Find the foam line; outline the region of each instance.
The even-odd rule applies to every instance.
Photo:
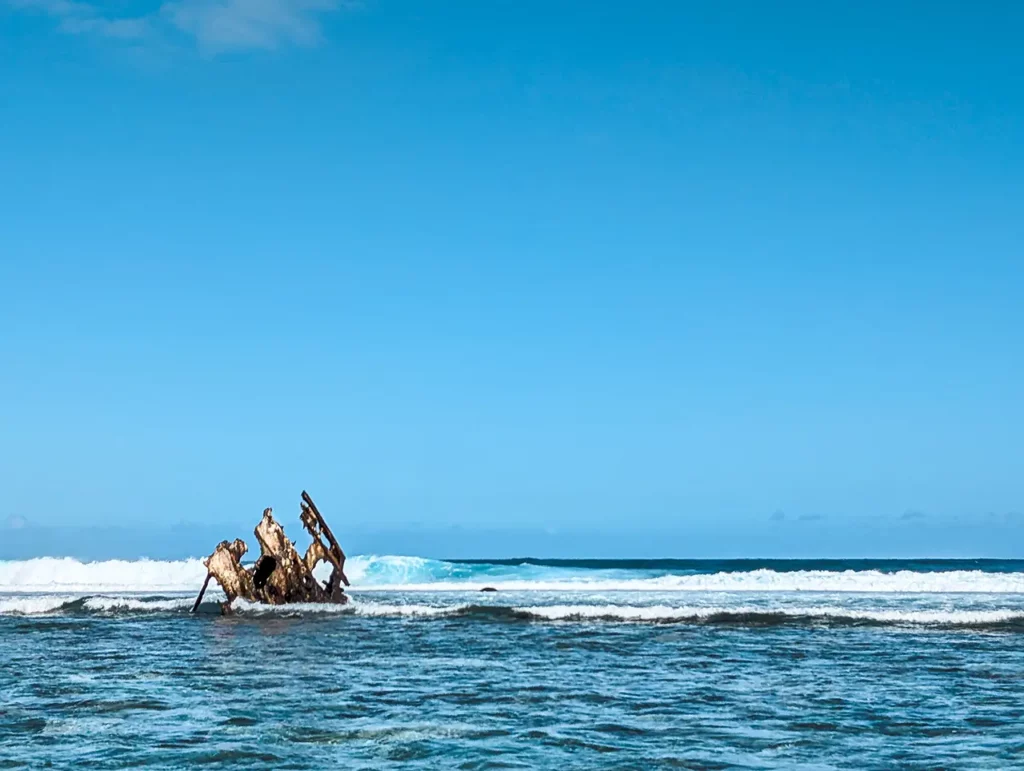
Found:
[[[584,592],[754,592],[903,593],[955,593],[1024,594],[1024,573],[999,573],[974,570],[880,572],[875,570],[820,571],[816,570],[779,572],[767,569],[687,575],[654,574],[650,571],[587,570],[531,565],[470,565],[411,557],[368,556],[351,558],[345,567],[356,591],[392,590],[441,592],[452,591],[475,591],[488,586],[505,591]],[[21,561],[0,561],[0,594],[28,593],[87,594],[196,592],[207,574],[201,560],[159,561],[154,560],[83,562],[74,559],[46,557]]]

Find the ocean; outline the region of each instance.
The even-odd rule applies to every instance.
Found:
[[[412,769],[999,769],[1024,768],[1024,561],[711,561],[677,560],[584,561],[524,560],[450,562],[409,557],[367,556],[348,560],[351,602],[345,606],[260,607],[237,602],[232,616],[221,616],[213,590],[194,616],[188,611],[206,573],[199,560],[84,563],[55,557],[0,563],[0,768],[132,768],[369,769],[396,766]]]

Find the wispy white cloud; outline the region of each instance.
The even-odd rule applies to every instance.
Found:
[[[97,4],[75,0],[0,0],[8,6],[20,11],[42,13],[54,19],[61,32],[137,42],[147,37],[165,43],[184,36],[202,50],[211,53],[233,50],[256,49],[274,49],[287,45],[311,46],[322,40],[322,16],[350,4],[344,0],[169,0],[153,11],[152,5],[145,14],[133,15],[118,11],[117,4]]]
[[[140,39],[152,33],[151,20],[148,16],[111,16],[104,13],[99,7],[88,3],[71,0],[7,0],[7,4],[15,9],[46,14],[56,20],[61,31],[71,34],[92,34],[98,36],[125,40]]]
[[[339,0],[174,0],[164,4],[161,10],[163,17],[180,30],[193,36],[200,46],[211,51],[251,48],[274,49],[284,44],[313,45],[321,40],[320,14],[339,9]]]

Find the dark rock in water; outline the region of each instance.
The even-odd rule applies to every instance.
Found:
[[[495,592],[499,591],[496,588],[492,587],[484,587],[479,591],[484,592]]]

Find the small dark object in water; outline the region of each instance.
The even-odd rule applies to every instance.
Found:
[[[495,592],[499,591],[496,588],[487,586],[489,587],[484,587],[479,591],[484,592]]]

